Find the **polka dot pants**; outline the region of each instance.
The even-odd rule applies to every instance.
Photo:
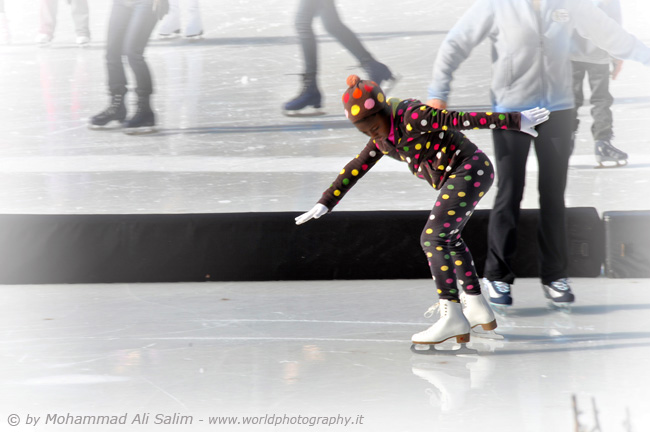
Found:
[[[475,154],[462,162],[450,176],[442,187],[438,199],[421,234],[421,244],[427,257],[431,272],[441,299],[459,302],[459,285],[469,294],[479,294],[481,290],[471,254],[461,236],[462,231],[480,200],[490,188],[494,179],[494,172],[491,162],[485,154],[478,150]]]

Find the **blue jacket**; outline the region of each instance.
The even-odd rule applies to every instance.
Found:
[[[453,73],[470,54],[472,49],[488,37],[492,46],[492,79],[490,95],[494,111],[503,112],[525,110],[539,106],[555,111],[575,108],[572,88],[571,41],[574,30],[618,58],[635,60],[650,65],[650,49],[622,28],[589,0],[542,0],[540,12],[535,11],[531,0],[477,0],[452,28],[439,49],[434,66],[432,82],[429,87],[429,97],[447,101]]]
[[[575,61],[600,64],[609,64],[611,60],[611,56],[604,50],[598,47],[588,40],[579,35],[577,32],[574,32],[572,49],[571,60]],[[610,17],[614,19],[617,23],[621,24],[622,18],[621,6],[619,0],[590,0],[597,6],[605,12]]]

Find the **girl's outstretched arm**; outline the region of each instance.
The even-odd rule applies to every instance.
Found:
[[[550,114],[546,108],[535,108],[521,112],[501,113],[497,112],[467,112],[433,108],[429,105],[418,105],[410,107],[404,114],[403,120],[409,133],[414,134],[421,134],[428,133],[438,130],[500,129],[518,130],[534,136],[538,136],[534,127],[548,119]]]
[[[372,138],[363,150],[342,169],[337,177],[328,189],[324,191],[323,195],[316,205],[309,211],[295,218],[297,226],[313,219],[319,218],[333,209],[340,200],[372,166],[374,166],[383,155],[378,149]]]

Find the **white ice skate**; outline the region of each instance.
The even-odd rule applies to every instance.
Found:
[[[412,340],[413,344],[411,348],[413,352],[425,354],[436,354],[440,353],[461,354],[477,353],[473,350],[469,350],[466,346],[470,339],[470,325],[463,313],[461,304],[447,300],[439,300],[439,303],[431,307],[424,315],[428,317],[432,316],[437,309],[440,314],[439,320],[427,330],[413,335]],[[436,350],[434,346],[455,337],[457,343],[460,344],[460,349],[444,350]],[[418,345],[427,345],[429,349],[419,349]]]
[[[494,313],[482,294],[474,295],[468,295],[463,292],[460,296],[463,312],[470,325],[472,336],[483,337],[493,339],[503,339],[503,336],[498,334],[493,330],[497,328],[497,322]]]
[[[79,36],[76,38],[76,42],[79,47],[84,48],[88,46],[89,46],[91,40],[89,36]]]
[[[440,365],[427,365],[427,367],[412,367],[412,374],[426,381],[431,384],[434,388],[429,388],[424,392],[429,398],[429,402],[432,407],[437,407],[444,412],[449,412],[466,408],[466,403],[468,394],[471,388],[471,383],[468,370],[464,365],[460,365],[454,368],[448,361],[444,362],[448,364]]]
[[[52,41],[52,36],[44,33],[38,33],[35,40],[36,44],[42,47],[49,47]]]

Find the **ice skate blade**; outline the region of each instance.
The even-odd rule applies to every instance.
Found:
[[[176,30],[171,33],[161,34],[158,35],[158,38],[162,40],[167,40],[181,37],[180,30]]]
[[[124,133],[128,135],[142,135],[149,134],[157,132],[156,128],[153,126],[149,126],[151,127],[128,128],[124,128]]]
[[[594,168],[599,169],[616,168],[623,167],[629,164],[627,160],[601,160],[596,162],[599,164]],[[612,162],[612,164],[607,164],[604,162]]]
[[[490,302],[489,304],[493,310],[502,316],[507,316],[512,305],[508,305],[492,303]]]
[[[117,122],[117,124],[112,123],[114,122],[110,122],[105,125],[98,125],[90,124],[90,123],[87,125],[88,129],[93,130],[98,130],[96,131],[104,130],[108,131],[111,130],[115,130],[122,129],[123,127],[123,123],[121,122]]]
[[[299,110],[282,110],[283,114],[288,117],[314,117],[326,115],[326,113],[319,107],[315,107],[311,108],[306,108]]]
[[[478,355],[478,352],[479,351],[467,348],[466,343],[462,343],[458,348],[452,349],[445,349],[435,348],[437,344],[415,344],[415,343],[411,345],[411,352],[421,355]]]
[[[502,335],[497,333],[493,330],[484,330],[479,327],[471,329],[471,333],[470,338],[477,338],[489,340],[503,340],[506,338]]]
[[[550,301],[549,300],[548,305],[549,309],[562,312],[569,314],[571,313],[572,309],[572,303],[561,303]]]

